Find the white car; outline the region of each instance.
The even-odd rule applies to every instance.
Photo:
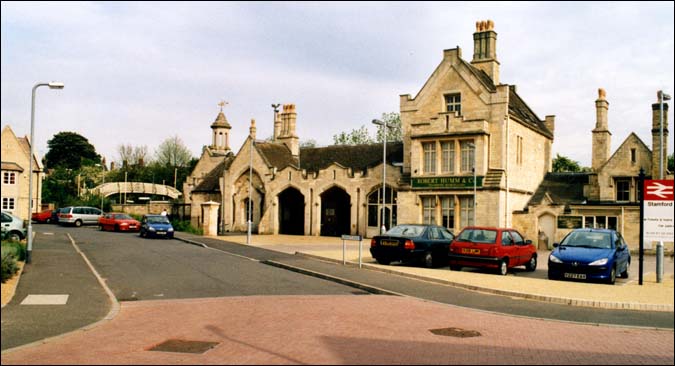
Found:
[[[7,211],[2,211],[1,215],[2,215],[1,221],[2,229],[2,238],[7,238],[14,241],[18,241],[23,240],[26,236],[26,231],[24,221],[20,218]]]
[[[79,227],[85,224],[98,224],[98,220],[104,213],[98,208],[82,206],[59,208],[58,219],[59,224],[63,225],[67,224]]]

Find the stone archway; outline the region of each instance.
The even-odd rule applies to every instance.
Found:
[[[279,234],[304,235],[305,218],[304,211],[304,196],[300,191],[293,187],[289,187],[283,191],[278,195],[279,209]]]
[[[340,187],[334,186],[321,194],[321,236],[334,236],[349,235],[351,224],[350,199],[350,195]]]
[[[549,213],[547,213],[538,217],[539,236],[538,241],[537,248],[540,250],[548,250],[552,249],[552,245],[555,240],[556,220],[555,216]]]

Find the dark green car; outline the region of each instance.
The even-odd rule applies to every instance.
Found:
[[[428,268],[447,265],[449,248],[454,236],[447,228],[435,225],[423,225],[412,224],[408,225],[398,225],[386,232],[385,234],[376,236],[372,238],[370,251],[373,258],[380,264],[389,265],[392,261],[413,262],[418,262]]]

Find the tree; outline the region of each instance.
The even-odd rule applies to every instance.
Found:
[[[348,133],[342,132],[339,134],[333,136],[333,140],[335,145],[353,145],[366,144],[373,143],[373,139],[369,135],[368,131],[365,126],[361,126],[359,129],[355,129]]]
[[[312,139],[308,139],[306,140],[302,140],[300,143],[300,147],[303,148],[311,148],[316,147],[317,143],[316,140]]]
[[[90,144],[86,138],[74,132],[59,132],[53,136],[52,140],[48,140],[48,151],[44,159],[46,167],[51,168],[63,167],[69,169],[79,169],[83,166],[90,166],[101,162],[101,156],[96,151],[94,146]]]
[[[671,154],[667,159],[667,169],[670,173],[671,172],[675,171],[675,153],[671,153]]]
[[[387,129],[387,142],[402,141],[402,134],[401,125],[400,114],[395,112],[389,113],[383,113],[381,119],[382,122],[386,122],[389,126]],[[382,127],[378,126],[377,135],[376,142],[383,142],[382,135]]]
[[[559,154],[556,154],[556,158],[553,161],[553,172],[580,172],[584,169],[579,165],[579,163]]]
[[[192,154],[183,143],[181,139],[177,136],[173,136],[163,141],[158,148],[156,154],[156,160],[160,165],[176,167],[184,167],[188,165],[192,158]]]
[[[148,150],[147,146],[138,146],[134,147],[129,144],[123,144],[118,146],[119,162],[121,166],[125,161],[131,165],[137,165],[142,161],[144,165],[149,164],[150,162],[148,156]]]

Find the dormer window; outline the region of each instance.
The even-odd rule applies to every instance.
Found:
[[[461,95],[459,94],[448,94],[444,96],[445,100],[446,110],[448,112],[452,112],[454,111],[456,115],[461,115]]]

